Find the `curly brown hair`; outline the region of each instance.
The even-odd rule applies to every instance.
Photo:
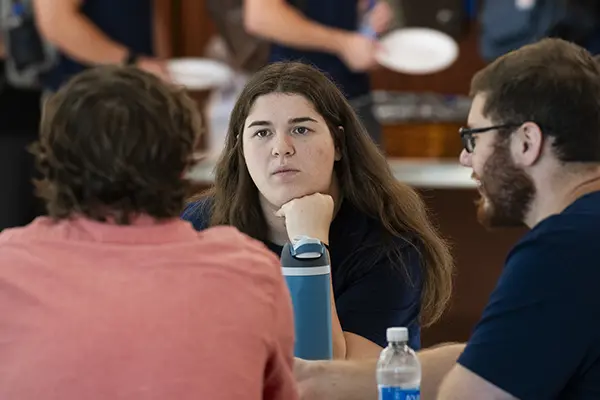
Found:
[[[343,157],[334,166],[344,201],[349,201],[362,212],[380,221],[384,228],[393,237],[403,237],[406,233],[417,238],[419,248],[423,258],[422,266],[424,279],[421,310],[421,322],[427,326],[436,321],[442,314],[451,296],[453,280],[453,260],[447,244],[429,218],[424,202],[415,190],[395,179],[386,159],[372,141],[342,93],[324,74],[309,65],[293,62],[280,62],[267,65],[252,77],[240,95],[232,112],[224,150],[216,166],[214,187],[194,198],[213,197],[210,225],[231,225],[252,237],[261,240],[267,239],[268,227],[259,203],[258,190],[249,174],[244,158],[242,142],[240,138],[245,120],[258,97],[271,93],[288,93],[299,94],[311,102],[327,123]],[[402,260],[401,254],[393,254],[394,259]]]
[[[190,188],[183,176],[193,163],[193,154],[201,129],[200,116],[196,105],[183,89],[164,83],[157,77],[133,67],[101,66],[79,73],[44,103],[39,140],[32,148],[43,178],[35,182],[38,195],[45,200],[49,215],[58,221],[79,214],[98,221],[114,220],[117,224],[129,224],[133,216],[145,214],[158,219],[178,217]]]

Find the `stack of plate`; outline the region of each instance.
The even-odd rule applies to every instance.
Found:
[[[392,31],[381,39],[382,48],[377,55],[377,59],[380,64],[388,69],[406,74],[417,75],[430,74],[444,70],[454,63],[458,56],[459,50],[456,41],[443,32],[428,28],[403,28]]]
[[[229,85],[234,80],[234,72],[230,67],[223,63],[214,60],[203,58],[182,58],[180,59],[173,59],[168,62],[168,69],[175,84],[184,86],[190,90],[209,90]]]

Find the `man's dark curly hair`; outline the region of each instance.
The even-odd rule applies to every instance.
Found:
[[[87,70],[77,75],[44,103],[39,140],[32,148],[44,178],[36,182],[38,195],[45,199],[49,215],[57,220],[79,215],[101,221],[110,220],[120,224],[129,224],[132,218],[139,215],[148,215],[157,219],[178,217],[190,188],[183,175],[193,164],[193,154],[201,129],[200,116],[195,103],[182,89],[165,83],[155,76],[133,67],[103,66]]]

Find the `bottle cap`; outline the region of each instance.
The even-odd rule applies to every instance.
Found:
[[[408,329],[405,327],[390,327],[392,328],[388,328],[386,333],[387,341],[391,343],[392,342],[407,342],[408,340]]]

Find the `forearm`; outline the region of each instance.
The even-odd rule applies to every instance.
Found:
[[[381,351],[381,347],[374,343],[356,334],[344,332],[341,325],[337,312],[335,297],[331,280],[330,281],[330,299],[332,330],[333,358],[336,360],[353,360],[377,358]]]
[[[333,355],[335,360],[360,360],[378,358],[382,349],[380,346],[361,336],[353,333],[343,331],[338,317],[332,289],[331,303],[332,317]]]
[[[70,12],[62,14],[55,14],[55,18],[48,21],[40,22],[40,29],[45,38],[63,52],[75,60],[87,64],[105,64],[120,63],[124,61],[129,50],[124,46],[110,39],[85,16],[77,12]]]
[[[302,49],[322,51],[337,54],[341,52],[344,40],[349,33],[339,29],[330,28],[307,19],[298,11],[291,6],[279,0],[246,0],[244,18],[246,29],[253,34],[264,38],[270,41],[291,47]]]
[[[295,373],[298,383],[301,399],[324,400],[377,400],[376,366],[377,359],[366,359],[364,360],[350,361],[338,360],[330,362],[324,361],[305,362],[298,361],[295,368]],[[457,359],[464,349],[464,344],[446,344],[420,351],[418,356],[422,366],[421,400],[435,400],[443,379],[456,363]]]
[[[301,400],[377,400],[376,368],[377,360],[373,360],[349,361],[318,361],[302,364],[302,368],[296,368],[295,373]]]
[[[420,351],[418,355],[422,368],[421,395],[421,400],[435,400],[439,391],[441,385],[445,377],[456,364],[458,358],[465,348],[465,344],[444,344],[439,346],[434,347]]]
[[[332,333],[333,351],[333,355],[334,359],[346,359],[347,350],[346,347],[346,341],[337,312],[335,302],[335,298],[333,292],[333,288],[331,285],[331,290],[330,303],[332,318]]]

